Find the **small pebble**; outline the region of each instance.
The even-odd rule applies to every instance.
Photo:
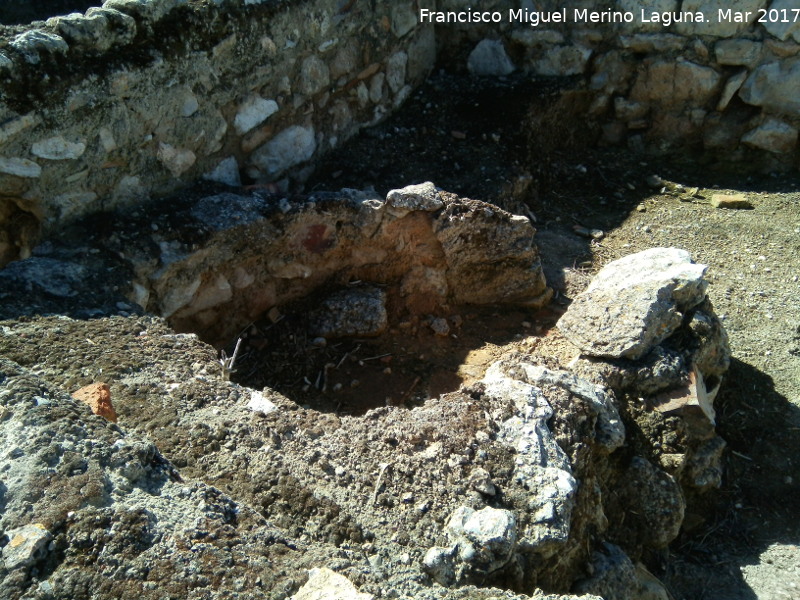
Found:
[[[430,321],[430,326],[436,335],[441,336],[447,336],[450,332],[450,328],[448,324],[446,319],[442,318],[435,318]]]
[[[663,186],[663,180],[659,176],[654,174],[647,177],[645,181],[648,186],[652,188],[657,188]]]

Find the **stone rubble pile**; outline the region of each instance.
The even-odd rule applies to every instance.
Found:
[[[708,284],[704,277],[707,266],[694,264],[686,251],[673,248],[655,248],[611,262],[601,270],[585,292],[578,296],[557,325],[563,334],[581,350],[581,356],[571,365],[575,373],[609,387],[616,393],[634,398],[665,419],[678,414],[683,422],[681,441],[663,444],[660,454],[661,465],[679,480],[688,493],[698,493],[720,486],[722,474],[722,452],[726,444],[715,432],[714,398],[731,359],[727,334],[705,293]]]

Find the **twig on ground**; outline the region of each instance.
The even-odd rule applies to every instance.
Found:
[[[383,476],[386,470],[392,463],[386,462],[388,463],[380,463],[380,470],[377,478],[374,492],[371,501],[371,505],[375,505],[382,481]]]
[[[221,357],[219,361],[223,370],[222,374],[223,380],[227,381],[230,380],[230,376],[234,371],[235,364],[243,338],[239,336],[232,356],[228,358],[224,350],[221,350]]]
[[[384,358],[392,355],[392,353],[386,353],[379,355],[370,357],[362,359],[360,360],[364,362]]]

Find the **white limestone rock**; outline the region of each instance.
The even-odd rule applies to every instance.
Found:
[[[445,528],[449,545],[445,547],[436,546],[429,549],[423,560],[423,568],[434,580],[443,585],[463,584],[469,582],[480,582],[487,576],[501,569],[510,562],[517,544],[516,518],[511,511],[489,507],[478,510],[465,506],[460,506],[451,515]]]
[[[5,568],[9,571],[22,567],[29,567],[43,551],[52,538],[52,534],[41,523],[34,523],[10,530],[5,533],[9,540],[8,544],[1,550]]]
[[[443,207],[444,204],[436,187],[432,182],[428,181],[420,184],[406,186],[405,188],[391,190],[386,197],[386,204],[397,209],[404,209],[408,211],[413,211],[417,210],[431,212],[438,210]]]
[[[722,76],[715,69],[681,59],[677,60],[659,59],[648,65],[639,75],[630,94],[630,99],[642,102],[651,102],[662,106],[680,108],[682,104],[701,105],[715,97]]]
[[[660,22],[642,22],[640,16],[642,10],[646,15],[650,15],[654,12],[661,14],[665,12],[674,12],[678,10],[680,3],[676,0],[618,0],[616,4],[616,9],[622,11],[627,11],[631,12],[636,16],[632,23],[618,25],[624,31],[649,32],[662,32],[664,28]]]
[[[68,51],[69,47],[67,43],[61,36],[40,30],[39,29],[30,30],[18,35],[9,43],[10,47],[17,51],[23,56],[24,60],[30,64],[39,64],[41,60],[41,54],[64,54]]]
[[[391,31],[397,38],[401,38],[413,30],[418,24],[417,15],[411,3],[405,2],[394,2],[392,6],[390,15],[391,19]]]
[[[264,415],[269,414],[278,410],[278,407],[260,392],[255,390],[251,392],[251,396],[247,406],[248,409],[255,413]]]
[[[569,46],[556,46],[550,49],[537,59],[532,62],[532,69],[536,74],[546,76],[559,76],[578,75],[584,73],[592,54],[592,50],[583,46],[577,45],[571,45]]]
[[[773,153],[778,154],[785,154],[791,152],[797,146],[798,136],[798,129],[783,121],[773,118],[768,118],[761,125],[743,135],[742,142],[746,145]]]
[[[514,71],[515,67],[505,50],[502,41],[498,40],[494,40],[484,39],[473,49],[468,58],[467,65],[469,70],[473,75],[484,76],[503,76],[508,75]]]
[[[0,125],[0,144],[4,144],[21,132],[33,126],[38,125],[41,121],[41,116],[34,112],[19,116],[10,119]]]
[[[717,42],[714,47],[714,52],[718,63],[722,65],[753,67],[757,63],[760,57],[762,49],[762,44],[756,41],[745,39],[724,39]]]
[[[266,99],[259,96],[247,98],[240,106],[234,119],[234,127],[239,135],[243,135],[265,121],[273,114],[277,112],[279,108],[277,102],[271,99]]]
[[[670,33],[632,33],[634,34],[620,36],[620,42],[623,48],[639,53],[656,53],[661,54],[681,51],[686,45],[688,40],[684,37]]]
[[[268,142],[256,150],[251,156],[252,163],[265,177],[274,179],[290,167],[297,165],[310,159],[316,150],[316,142],[314,128],[295,125],[283,130]]]
[[[482,382],[488,395],[510,399],[516,407],[515,415],[502,423],[497,439],[504,445],[512,449],[517,455],[513,477],[521,487],[531,491],[527,500],[527,509],[532,518],[519,532],[519,544],[544,556],[550,556],[569,539],[571,520],[578,484],[572,475],[569,458],[558,444],[546,423],[553,415],[553,410],[539,387],[518,379],[518,373],[513,378],[506,373],[502,363],[496,363],[488,369]]]
[[[330,72],[326,63],[321,59],[315,55],[311,55],[304,60],[301,67],[300,80],[300,90],[307,95],[313,95],[321,91],[330,84]]]
[[[386,69],[386,81],[392,93],[397,94],[403,88],[405,81],[407,62],[408,64],[408,55],[404,52],[400,51],[395,53],[388,59]]]
[[[108,15],[102,12],[95,12],[86,16],[80,13],[74,13],[64,16],[60,16],[48,19],[47,24],[53,27],[72,45],[104,51],[111,47],[116,39],[110,29]]]
[[[136,36],[138,29],[136,21],[133,17],[116,9],[105,7],[93,7],[88,9],[85,14],[86,20],[91,21],[95,19],[105,19],[108,24],[105,32],[100,32],[99,28],[95,29],[96,26],[88,22],[86,26],[91,32],[93,38],[96,32],[100,36],[93,41],[97,50],[104,51],[114,46],[120,46],[128,44],[133,41]],[[73,32],[72,28],[68,28],[69,32]],[[82,42],[87,42],[88,38]]]
[[[702,13],[705,17],[705,22],[687,21],[675,24],[675,30],[680,34],[690,36],[694,35],[713,36],[723,38],[732,37],[748,29],[759,16],[758,8],[766,8],[767,0],[738,0],[734,3],[724,0],[684,0],[680,8],[681,12]],[[719,19],[719,10],[732,9],[734,13],[740,13],[746,17],[743,22],[738,22],[737,18]]]
[[[717,111],[721,112],[725,110],[730,102],[739,90],[747,78],[748,74],[747,70],[741,70],[741,71],[731,76],[727,81],[723,89],[723,91],[717,104]]]
[[[595,277],[585,292],[577,296],[567,311],[558,322],[558,327],[568,340],[579,348],[585,355],[636,359],[640,358],[673,333],[681,324],[684,313],[702,302],[706,294],[707,282],[704,277],[707,266],[692,263],[689,252],[675,248],[654,248],[622,258],[607,265]]]
[[[0,157],[0,173],[4,173],[20,177],[31,178],[38,178],[41,174],[41,167],[35,162],[28,159],[13,157],[8,158],[4,157]]]
[[[378,288],[366,286],[357,288],[346,289],[333,293],[322,301],[317,309],[309,317],[311,335],[328,338],[335,338],[353,336],[375,336],[385,331],[388,323],[388,317],[386,309],[386,295],[384,291]]]
[[[241,180],[238,163],[235,157],[231,156],[219,162],[216,167],[203,175],[203,179],[225,184],[234,187],[239,187],[241,184]]]
[[[289,600],[373,600],[375,596],[371,594],[358,592],[357,588],[345,577],[334,572],[327,568],[314,568],[309,571],[309,580]]]
[[[158,147],[157,156],[160,161],[170,172],[175,178],[179,177],[193,166],[196,161],[196,156],[194,152],[188,149],[182,148],[177,148],[168,143],[160,142]]]
[[[31,147],[31,152],[38,157],[50,160],[65,160],[76,159],[83,155],[86,149],[85,143],[81,142],[70,142],[62,136],[56,136],[33,143]]]
[[[743,101],[751,105],[762,107],[768,112],[792,115],[800,115],[800,57],[794,57],[784,60],[770,62],[759,66],[752,72],[740,90],[739,94]]]
[[[429,25],[421,28],[415,35],[415,39],[412,41],[407,50],[408,55],[407,76],[407,80],[412,83],[417,83],[432,70],[435,64],[437,55],[436,38],[433,25]]]
[[[767,20],[764,24],[764,28],[772,35],[780,40],[785,41],[792,37],[795,41],[800,42],[800,21],[793,18],[793,10],[797,9],[798,5],[796,0],[772,0],[769,6],[770,11],[778,11],[779,19]],[[784,21],[781,12],[785,10],[788,18]]]
[[[516,519],[511,511],[489,507],[477,510],[462,505],[451,516],[446,527],[448,535],[455,540],[463,537],[469,542],[460,548],[461,557],[471,562],[471,554],[477,550],[481,554],[489,557],[484,566],[487,572],[493,572],[505,565],[509,560],[517,542]]]

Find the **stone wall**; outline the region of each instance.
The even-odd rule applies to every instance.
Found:
[[[258,1],[110,0],[87,11],[32,24],[24,33],[10,33],[0,43],[0,224],[0,265],[27,256],[35,239],[84,214],[116,208],[166,194],[201,178],[239,186],[241,174],[256,182],[279,181],[290,168],[302,168],[313,156],[335,147],[362,127],[379,121],[400,104],[432,68],[436,54],[433,26],[419,26],[411,2],[346,2],[335,0]]]
[[[728,161],[755,160],[768,168],[795,166],[800,114],[800,19],[797,3],[786,0],[749,0],[733,3],[710,0],[619,0],[599,7],[595,2],[523,1],[482,2],[481,10],[501,13],[501,22],[489,25],[440,25],[438,32],[447,36],[450,44],[468,45],[473,51],[462,59],[475,74],[506,75],[519,70],[535,76],[582,76],[595,98],[588,112],[602,122],[601,144],[628,144],[634,149],[669,151],[689,145],[716,153]],[[443,1],[446,10],[466,10],[470,2],[456,0]],[[535,12],[541,22],[533,26]],[[558,23],[559,12],[567,17]]]
[[[600,10],[590,2],[497,0],[481,3],[481,11],[497,11],[502,17],[497,24],[420,22],[420,9],[467,11],[468,0],[358,2],[342,0],[108,0],[99,8],[0,32],[0,119],[0,265],[28,255],[37,238],[84,214],[132,205],[167,194],[201,178],[231,184],[277,182],[290,175],[301,179],[310,160],[391,113],[426,76],[439,56],[479,75],[506,75],[518,70],[533,76],[576,76],[591,93],[591,102],[581,107],[600,125],[597,142],[666,151],[691,145],[732,160],[794,168],[800,118],[800,23],[793,22],[791,1],[748,0],[738,3],[729,19],[718,20],[719,10],[733,10],[717,0],[620,0]],[[765,23],[758,23],[759,9],[767,9]],[[695,22],[699,11],[709,22]],[[575,11],[591,11],[578,19]]]

